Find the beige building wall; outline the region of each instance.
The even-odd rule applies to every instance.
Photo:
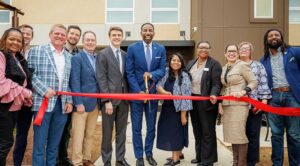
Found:
[[[80,26],[83,31],[90,30],[94,31],[97,36],[97,44],[101,46],[110,44],[109,43],[107,32],[110,26],[115,25],[122,27],[124,31],[130,31],[132,36],[125,39],[128,40],[140,40],[140,26],[146,22],[150,22],[150,0],[134,0],[134,24],[105,24],[105,0],[90,0],[86,1],[80,0],[50,0],[46,1],[42,0],[14,0],[13,5],[21,10],[26,14],[23,16],[19,16],[20,24],[26,23],[33,26],[35,35],[32,44],[35,45],[47,43],[49,42],[48,34],[52,25],[56,23],[61,23],[67,26],[71,24],[76,24]],[[191,0],[179,0],[179,24],[155,24],[155,40],[184,40],[184,38],[180,36],[180,31],[185,31],[186,37],[185,35],[186,41],[190,39]],[[1,35],[6,28],[0,28],[0,33]]]
[[[291,45],[300,46],[300,24],[289,24],[289,44]]]

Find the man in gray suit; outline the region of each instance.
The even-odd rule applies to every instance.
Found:
[[[123,30],[119,27],[114,26],[109,29],[110,46],[100,51],[99,55],[97,56],[96,63],[96,75],[101,94],[102,93],[128,93],[128,87],[125,74],[125,57],[126,53],[122,50],[120,48],[123,36]],[[112,134],[114,122],[116,129],[116,166],[130,166],[127,162],[124,157],[125,153],[126,131],[128,118],[128,110],[129,106],[127,101],[119,100],[101,99],[102,121],[102,136],[103,134],[102,143],[102,159],[105,166],[111,166],[112,146]]]

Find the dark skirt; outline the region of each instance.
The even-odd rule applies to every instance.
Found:
[[[181,121],[181,112],[176,112],[173,100],[165,100],[162,106],[162,108],[159,119],[157,129],[157,148],[162,150],[171,151],[181,151],[183,148],[188,146],[188,123],[184,126],[182,126]],[[164,88],[164,89],[168,91],[173,92],[174,81],[166,81]]]

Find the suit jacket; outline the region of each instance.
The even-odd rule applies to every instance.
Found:
[[[227,82],[225,82],[225,73],[227,69],[228,64],[225,65],[222,72],[221,79],[223,86],[221,93],[224,96],[228,96],[233,92],[238,92],[243,91],[245,87],[249,87],[252,90],[256,89],[258,82],[256,78],[251,69],[250,65],[245,62],[238,60],[237,60],[235,64],[233,64],[227,75]],[[248,105],[248,103],[244,102],[240,102],[227,100],[223,100],[222,104],[227,106],[230,105]]]
[[[145,91],[145,85],[144,81],[143,76],[145,72],[149,72],[152,74],[152,77],[149,82],[149,89],[150,93],[156,93],[156,91],[155,84],[163,77],[165,73],[166,63],[166,52],[164,46],[161,45],[155,42],[152,42],[152,59],[150,69],[150,71],[148,71],[147,67],[147,63],[145,57],[145,53],[143,43],[142,41],[129,45],[127,52],[126,61],[126,71],[129,87],[130,92],[133,93],[138,93],[141,91]]]
[[[49,88],[53,89],[54,91],[58,91],[59,83],[58,75],[52,51],[51,50],[50,43],[46,45],[42,45],[31,48],[29,52],[28,67],[33,73],[32,77],[33,95],[33,111],[38,111],[44,97]],[[70,73],[71,67],[71,54],[64,50],[63,49],[63,54],[65,58],[64,77],[62,83],[62,91],[70,91],[69,82]],[[56,104],[57,96],[54,96],[49,99],[48,107],[46,112],[51,112]],[[62,108],[64,108],[66,102],[72,103],[72,96],[61,95],[62,104]]]
[[[209,96],[213,95],[218,96],[220,93],[222,85],[220,79],[222,71],[222,68],[219,62],[209,56],[207,59],[205,67],[208,70],[204,70],[201,79],[201,96]],[[216,110],[218,106],[216,105],[218,104],[212,104],[209,100],[205,100],[200,102],[200,108],[207,111],[214,109]],[[192,67],[197,61],[197,59],[193,59],[195,60],[191,60],[187,65],[187,69],[189,72]]]
[[[125,52],[121,50],[122,66],[122,70],[123,72],[121,73],[119,65],[114,53],[111,47],[109,46],[99,52],[99,55],[97,56],[96,63],[96,76],[98,81],[98,85],[100,88],[100,92],[103,93],[128,93],[128,85],[126,76],[125,71],[125,60],[126,52]],[[122,100],[111,100],[113,105],[119,105],[121,101]],[[108,99],[101,99],[101,103],[105,103],[106,102],[110,100]]]
[[[80,52],[72,57],[72,66],[70,80],[70,87],[72,92],[81,93],[99,93],[99,89],[97,83],[95,72],[87,56],[85,52],[84,51],[80,51]],[[74,96],[73,98],[73,102],[75,106],[78,105],[83,104],[86,112],[90,112],[94,110],[97,104],[97,99],[95,98],[82,97],[78,96]],[[76,108],[74,108],[74,111],[76,111]]]

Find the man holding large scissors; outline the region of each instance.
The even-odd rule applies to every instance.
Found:
[[[140,33],[143,40],[135,43],[129,46],[127,51],[126,62],[126,71],[129,87],[131,93],[146,93],[146,84],[148,84],[148,92],[151,94],[156,93],[155,86],[156,82],[163,77],[165,73],[166,61],[166,52],[164,46],[152,41],[155,34],[153,24],[149,23],[144,23],[141,27],[141,31]],[[146,159],[150,165],[157,165],[157,163],[153,157],[153,153],[152,152],[155,134],[156,118],[158,104],[158,100],[145,101],[131,101],[130,104],[131,112],[131,116],[133,135],[133,141],[134,151],[136,159],[136,166],[144,166],[143,154],[145,151]],[[142,135],[141,133],[142,127],[143,112],[145,112],[147,131],[146,135],[145,146],[143,146]]]

